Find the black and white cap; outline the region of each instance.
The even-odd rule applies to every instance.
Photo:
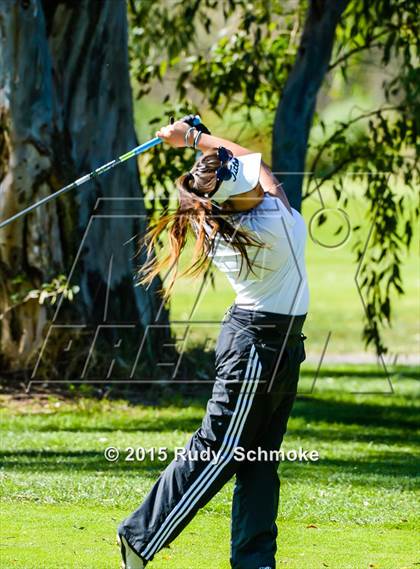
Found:
[[[233,156],[226,164],[226,167],[231,171],[232,175],[229,179],[222,182],[219,188],[212,196],[212,200],[219,204],[223,203],[232,196],[247,192],[255,188],[259,180],[261,161],[262,157],[261,153],[253,153],[237,157]]]

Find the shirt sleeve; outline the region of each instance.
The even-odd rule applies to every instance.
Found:
[[[264,201],[260,206],[255,208],[250,216],[244,216],[242,222],[245,227],[253,232],[265,243],[269,245],[279,246],[283,240],[287,240],[296,221],[295,217],[288,210],[280,199],[270,195],[266,194]]]
[[[281,199],[275,196],[269,195],[269,196],[265,210],[269,215],[272,219],[277,220],[282,218],[286,224],[292,226],[295,224],[296,220],[293,215],[293,210],[290,212],[284,204]]]

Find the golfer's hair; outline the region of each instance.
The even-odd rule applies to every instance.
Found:
[[[217,245],[216,238],[221,238],[240,254],[241,263],[240,272],[245,262],[247,269],[252,271],[252,266],[246,247],[263,247],[262,243],[246,231],[237,227],[231,218],[232,212],[225,208],[221,208],[205,195],[214,191],[216,183],[216,171],[221,164],[217,154],[217,149],[210,153],[202,155],[195,163],[190,172],[182,175],[175,181],[179,194],[179,203],[175,211],[160,218],[151,226],[142,240],[141,246],[146,247],[147,259],[145,263],[139,270],[139,284],[148,284],[164,269],[166,273],[164,296],[169,296],[177,276],[197,276],[207,268],[210,256]],[[179,261],[190,234],[196,238],[191,261],[186,269],[179,274]],[[155,249],[160,241],[160,237],[166,230],[168,234],[167,254],[160,258],[156,256]]]

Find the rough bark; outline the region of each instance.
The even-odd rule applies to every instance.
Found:
[[[318,93],[327,72],[333,47],[336,27],[350,0],[311,0],[306,19],[296,59],[285,86],[284,91],[276,112],[273,134],[272,157],[272,166],[279,180],[284,183],[288,198],[294,208],[300,211],[302,196],[302,186],[309,133],[313,118]]]
[[[124,0],[83,0],[79,2],[50,0],[3,0],[0,4],[0,29],[2,46],[0,64],[0,177],[0,218],[6,218],[44,196],[135,146],[137,142],[133,126],[131,93],[128,70],[126,4]],[[136,161],[132,160],[88,184],[72,195],[63,196],[0,231],[0,330],[2,365],[17,369],[22,368],[42,343],[52,315],[48,304],[40,305],[36,299],[12,308],[13,280],[20,275],[34,289],[61,273],[70,275],[70,284],[81,286],[73,303],[63,302],[54,314],[54,322],[88,324],[93,329],[99,324],[137,324],[143,329],[154,321],[160,304],[157,295],[158,282],[148,289],[133,286],[134,271],[141,259],[134,257],[137,243],[134,237],[144,230],[146,220]],[[122,331],[107,329],[107,340],[113,343]],[[114,198],[126,198],[124,205]]]

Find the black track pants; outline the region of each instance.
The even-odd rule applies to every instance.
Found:
[[[279,315],[242,309],[234,305],[228,312],[224,320],[216,348],[216,377],[212,393],[201,425],[186,444],[184,457],[173,460],[161,475],[140,507],[120,524],[119,531],[144,559],[151,560],[157,552],[172,541],[192,519],[198,510],[204,506],[235,473],[236,477],[232,508],[231,541],[231,565],[233,569],[274,569],[277,531],[276,522],[279,496],[278,457],[261,451],[279,450],[296,394],[300,364],[305,358],[302,328],[306,315],[296,316]]]

